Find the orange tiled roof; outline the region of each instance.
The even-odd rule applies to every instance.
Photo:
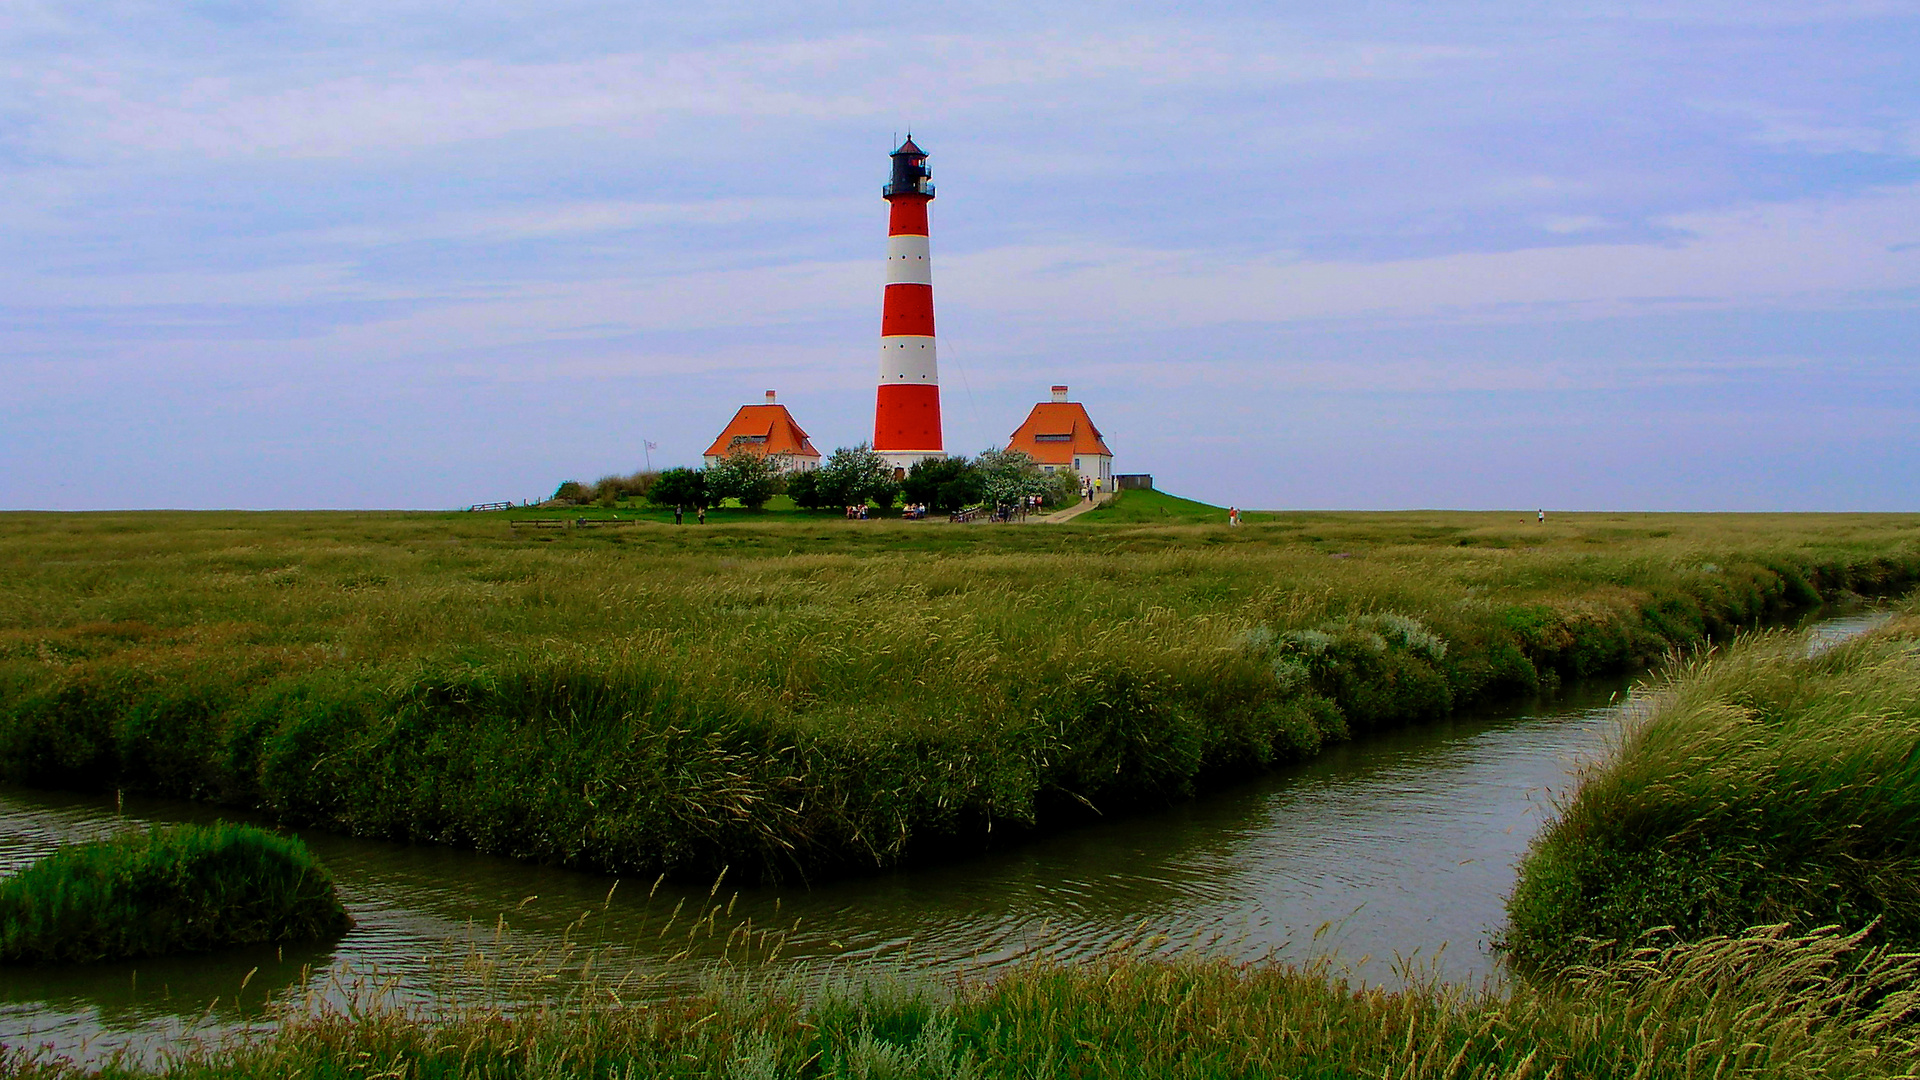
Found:
[[[731,421],[707,450],[705,456],[726,457],[738,448],[760,455],[776,454],[816,458],[821,457],[810,443],[808,435],[794,421],[785,406],[780,404],[742,405]]]
[[[1070,464],[1074,454],[1113,456],[1082,404],[1077,402],[1043,402],[1035,405],[1026,420],[1013,434],[1007,449],[1023,451],[1040,463],[1056,465]]]

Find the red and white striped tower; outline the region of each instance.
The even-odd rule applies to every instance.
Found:
[[[881,361],[872,446],[899,473],[921,460],[944,456],[937,373],[927,205],[935,195],[924,153],[909,137],[892,155],[892,178],[882,191],[891,208],[881,336]]]

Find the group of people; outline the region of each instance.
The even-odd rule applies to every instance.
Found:
[[[677,504],[674,508],[674,525],[682,525],[685,508]],[[706,515],[706,506],[698,506],[696,511],[697,524],[704,524]]]
[[[869,510],[868,506],[864,504],[858,505],[848,505],[846,508],[846,518],[853,520],[865,520],[869,519]]]

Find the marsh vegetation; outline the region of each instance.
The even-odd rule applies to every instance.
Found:
[[[812,874],[879,866],[1089,815],[1186,797],[1198,781],[1312,755],[1325,743],[1634,665],[1836,595],[1899,592],[1920,573],[1920,519],[1906,516],[1563,515],[1544,528],[1514,514],[1267,514],[1230,533],[1223,525],[965,526],[716,516],[710,525],[516,535],[498,514],[8,514],[0,527],[0,777],[84,789],[114,787],[256,808],[280,820],[624,872]]]
[[[138,958],[237,946],[315,941],[343,934],[351,923],[328,875],[302,843],[255,827],[226,825],[155,827],[100,841],[69,846],[0,881],[0,963],[81,962]]]
[[[1910,603],[1902,616],[1876,632],[1832,648],[1810,649],[1804,638],[1784,633],[1760,634],[1671,667],[1645,693],[1644,710],[1617,753],[1593,768],[1527,857],[1509,911],[1508,945],[1523,965],[1549,969],[1585,959],[1594,947],[1616,952],[1651,943],[1694,940],[1761,924],[1872,930],[1875,939],[1909,950],[1920,947],[1920,620]]]
[[[431,1076],[450,1078],[803,1077],[902,1078],[1304,1076],[1508,1080],[1535,1078],[1909,1077],[1920,1063],[1912,1016],[1920,962],[1833,932],[1794,936],[1774,930],[1651,951],[1601,967],[1581,969],[1548,988],[1470,989],[1417,980],[1399,989],[1354,984],[1330,964],[1240,966],[1205,960],[1153,961],[1126,954],[1078,967],[1034,961],[990,979],[947,986],[877,981],[802,986],[746,967],[716,974],[708,990],[656,1004],[628,1003],[611,983],[588,984],[570,1001],[519,1011],[478,1003],[428,1016],[375,1000],[348,1009],[293,1007],[276,1031],[229,1046],[186,1048],[158,1070],[110,1063],[90,1076],[175,1078]],[[0,1061],[14,1076],[58,1080],[81,1072],[61,1060],[15,1050]]]

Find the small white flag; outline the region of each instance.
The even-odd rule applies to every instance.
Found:
[[[645,441],[645,448],[649,450],[658,448],[657,443],[650,441]]]

